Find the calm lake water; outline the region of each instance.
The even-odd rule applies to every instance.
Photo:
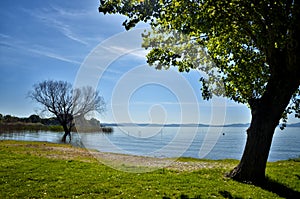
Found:
[[[240,159],[243,151],[246,140],[246,128],[242,127],[212,127],[208,128],[204,127],[197,128],[191,127],[183,127],[179,128],[175,127],[114,127],[114,133],[110,134],[92,133],[72,133],[72,144],[79,146],[106,152],[112,152],[137,155],[159,157],[180,157],[178,156],[213,159],[224,159],[228,158],[235,159]],[[300,157],[300,128],[294,128],[290,127],[283,131],[276,129],[268,161],[274,161]],[[59,143],[63,133],[61,132],[46,132],[42,131],[36,132],[27,132],[9,133],[0,133],[0,140],[16,140],[43,141]]]

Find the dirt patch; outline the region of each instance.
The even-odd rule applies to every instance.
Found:
[[[50,158],[59,159],[74,160],[78,160],[86,162],[100,162],[109,166],[116,168],[147,168],[153,170],[159,168],[166,168],[179,171],[193,171],[201,169],[210,168],[221,168],[227,166],[223,164],[219,164],[215,162],[199,161],[179,161],[175,159],[165,158],[159,158],[139,156],[112,153],[93,151],[82,148],[73,147],[69,145],[63,146],[55,146],[55,144],[40,144],[42,143],[34,144],[6,144],[6,146],[15,147],[25,147],[33,150],[24,150],[24,153]]]

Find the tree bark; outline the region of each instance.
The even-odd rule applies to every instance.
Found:
[[[250,103],[252,119],[249,129],[247,131],[247,139],[243,155],[239,165],[232,170],[228,175],[230,177],[238,181],[256,184],[262,184],[265,179],[265,170],[274,132],[277,125],[278,125],[282,115],[290,100],[294,92],[298,89],[299,83],[299,78],[294,77],[282,74],[282,76],[271,77],[265,91],[264,95],[260,98]]]
[[[66,143],[66,139],[68,135],[70,138],[70,142],[71,140],[71,130],[66,126],[68,125],[64,124],[62,125],[64,130],[64,134],[61,141],[64,143]]]

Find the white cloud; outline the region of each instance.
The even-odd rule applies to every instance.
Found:
[[[77,64],[78,64],[78,65],[82,63],[80,62],[78,62],[78,61],[67,58],[61,55],[50,52],[45,51],[37,49],[29,49],[27,50],[36,54],[44,56],[58,60],[70,63]]]
[[[139,58],[145,59],[147,54],[149,53],[149,50],[145,50],[141,48],[135,49],[137,50],[132,50],[132,48],[125,48],[119,45],[120,46],[110,46],[108,49],[108,50],[117,54],[124,55],[131,55],[136,57]]]
[[[33,53],[54,59],[70,63],[76,64],[80,64],[82,63],[78,61],[73,59],[68,58],[65,56],[56,53],[50,52],[54,50],[41,46],[37,45],[33,45],[30,43],[26,43],[26,42],[15,39],[8,35],[0,34],[0,37],[6,38],[1,41],[0,40],[0,45],[8,47],[16,50],[19,52],[28,52],[31,54]]]
[[[84,37],[77,35],[73,29],[72,31],[71,25],[63,22],[61,21],[67,21],[62,19],[66,17],[66,16],[71,17],[72,17],[70,14],[62,9],[55,9],[49,10],[51,9],[44,9],[43,13],[38,10],[28,10],[23,8],[22,10],[38,20],[42,22],[46,25],[56,29],[69,39],[82,44],[84,45],[88,45],[88,43],[83,39],[82,38]]]
[[[62,8],[58,6],[54,5],[49,6],[54,10],[54,12],[59,14],[60,16],[65,17],[73,17],[71,18],[77,17],[81,17],[88,16],[90,12],[87,10],[74,10]]]
[[[0,39],[4,38],[2,39],[10,39],[12,37],[9,35],[0,33],[0,37],[3,37]]]
[[[48,25],[53,27],[57,29],[59,31],[65,36],[71,40],[82,44],[87,45],[88,43],[82,39],[81,39],[82,37],[78,35],[71,30],[70,26],[56,19],[50,18],[44,18],[43,21],[46,21]]]

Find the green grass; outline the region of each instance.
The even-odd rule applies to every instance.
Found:
[[[136,174],[115,170],[100,163],[91,156],[79,154],[64,159],[61,151],[50,148],[53,147],[61,147],[74,148],[69,145],[62,145],[39,142],[0,141],[0,198],[280,198],[277,194],[269,191],[275,185],[284,190],[283,195],[287,192],[293,192],[293,194],[299,194],[300,188],[299,180],[300,172],[300,162],[295,160],[277,162],[268,164],[267,174],[272,184],[264,189],[253,185],[249,185],[236,182],[223,176],[238,161],[232,160],[213,161],[211,160],[200,160],[224,165],[221,167],[184,172],[168,169],[160,169],[153,172]],[[194,159],[183,158],[178,161],[199,161]],[[78,149],[80,153],[84,151],[83,149]]]

